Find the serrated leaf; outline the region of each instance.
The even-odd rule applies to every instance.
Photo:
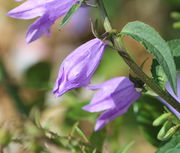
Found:
[[[176,39],[174,40],[168,41],[168,44],[170,48],[173,55],[176,66],[176,69],[179,70],[180,70],[180,39]]]
[[[80,7],[82,2],[77,3],[79,4],[74,4],[69,10],[63,19],[60,25],[59,24],[59,29],[61,29],[65,24],[69,22],[69,21],[79,8]]]
[[[131,37],[137,41],[143,44],[147,51],[156,57],[156,58],[158,62],[162,67],[173,89],[176,94],[177,89],[176,78],[176,69],[172,54],[168,45],[154,29],[148,25],[143,23],[144,22],[134,21],[136,22],[131,22],[126,25],[125,25],[120,34],[121,35],[127,35]]]
[[[177,134],[173,136],[171,140],[157,150],[155,153],[179,153],[180,151],[180,132],[177,133]]]

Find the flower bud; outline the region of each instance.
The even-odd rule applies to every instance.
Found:
[[[166,121],[163,126],[160,130],[157,137],[158,139],[163,141],[164,140],[164,136],[165,136],[167,132],[173,125],[171,121]]]
[[[99,64],[103,54],[105,47],[105,43],[99,39],[95,38],[87,42],[79,47],[70,54],[70,55],[66,57],[61,66],[60,69],[54,88],[53,92],[56,96],[60,96],[62,95],[66,92],[72,89],[81,87],[86,86],[90,83],[90,80],[95,71]]]
[[[155,120],[154,119],[153,126],[158,126],[164,123],[168,118],[171,114],[172,113],[167,113],[163,114],[160,116]]]
[[[178,125],[171,127],[167,132],[163,138],[164,141],[167,140],[173,136],[176,132],[180,126]]]

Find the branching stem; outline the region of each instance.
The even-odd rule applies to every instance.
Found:
[[[114,49],[117,50],[118,53],[123,59],[126,63],[137,76],[148,86],[157,94],[162,98],[170,105],[175,108],[179,113],[180,111],[180,103],[176,101],[176,99],[170,95],[168,91],[167,90],[163,90],[156,82],[145,74],[142,70],[134,61],[130,56],[125,49],[122,49],[121,43],[118,37],[114,34],[113,34],[111,38],[111,40],[113,44]],[[106,10],[104,6],[103,0],[97,0],[98,5],[100,10],[101,16],[102,14],[104,28],[106,31],[107,32],[111,32],[113,29],[109,20]]]

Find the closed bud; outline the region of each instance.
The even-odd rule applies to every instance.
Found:
[[[178,125],[171,127],[167,132],[166,134],[163,138],[163,140],[167,140],[173,136],[175,134],[177,130],[180,126]]]
[[[66,92],[72,89],[77,88],[83,87],[89,85],[90,81],[91,78],[99,64],[103,55],[105,47],[106,44],[104,42],[97,38],[96,38],[87,42],[79,47],[66,57],[61,65],[57,79],[54,88],[53,92],[57,97],[62,95]]]
[[[153,125],[154,126],[158,126],[164,123],[168,118],[171,114],[172,113],[166,113],[164,114],[163,114],[156,119],[154,120]]]
[[[173,126],[172,122],[168,121],[166,121],[163,126],[160,130],[157,137],[158,139],[164,141],[164,137],[169,129]]]

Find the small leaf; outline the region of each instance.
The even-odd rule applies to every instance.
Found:
[[[152,65],[151,66],[151,70],[152,76],[155,80],[155,82],[156,80],[163,89],[164,87],[164,83],[169,81],[167,79],[167,78],[164,72],[162,67],[161,67],[156,59],[153,59]]]
[[[83,138],[85,142],[89,142],[88,139],[80,128],[78,127],[79,123],[77,121],[73,126],[72,131],[71,129],[71,134],[69,135],[73,136],[76,131],[80,137],[81,135],[81,138]]]
[[[89,142],[88,139],[83,132],[77,125],[75,128],[76,132],[80,135],[78,136],[81,136],[85,142]]]
[[[142,43],[148,52],[155,56],[158,62],[162,67],[173,89],[176,94],[177,89],[176,78],[176,69],[172,54],[168,45],[155,30],[151,27],[150,26],[138,21],[134,21],[136,22],[131,22],[126,25],[125,25],[120,34],[120,36],[125,35],[127,35],[131,37],[137,41],[141,43]]]
[[[63,19],[60,25],[59,24],[59,29],[61,29],[65,24],[69,22],[70,18],[71,19],[75,12],[77,12],[77,11],[81,5],[82,2],[81,1],[77,4],[74,4],[69,10]]]

